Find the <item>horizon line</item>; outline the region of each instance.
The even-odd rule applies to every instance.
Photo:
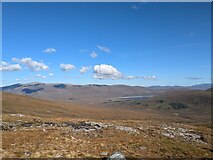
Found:
[[[211,84],[212,86],[212,82],[201,83],[197,84],[187,85],[148,85],[150,86],[137,85],[121,84],[101,84],[95,83],[79,84],[75,84],[63,82],[50,82],[46,83],[42,82],[38,82],[34,81],[35,82],[23,83],[14,83],[6,85],[2,85],[0,86],[1,88],[3,87],[19,84],[23,85],[30,84],[39,84],[37,83],[46,84],[58,84],[73,85],[87,86],[88,85],[97,85],[102,86],[100,85],[111,86],[116,86],[120,85],[127,86],[137,87],[135,86],[142,87],[159,87],[157,86],[162,87],[187,87],[199,85],[205,85],[205,84],[209,85]]]

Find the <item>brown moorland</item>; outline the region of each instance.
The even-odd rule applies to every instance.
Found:
[[[142,109],[133,109],[134,105],[131,107],[108,107],[94,106],[78,105],[70,103],[64,103],[60,102],[43,100],[27,96],[10,94],[2,92],[3,109],[2,138],[3,157],[8,158],[44,158],[48,157],[55,158],[100,158],[107,157],[115,151],[121,151],[126,157],[141,158],[200,158],[212,158],[212,151],[211,141],[212,137],[211,128],[197,121],[189,121],[183,117],[176,115],[172,112],[154,107],[145,107]],[[158,98],[149,102],[150,106],[155,106],[155,102]],[[209,101],[204,102],[209,104]],[[144,106],[142,104],[139,108]],[[199,97],[197,94],[195,97]]]

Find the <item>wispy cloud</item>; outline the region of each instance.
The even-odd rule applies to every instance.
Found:
[[[91,66],[88,67],[82,66],[80,70],[80,74],[81,72],[82,74],[90,70],[91,68]]]
[[[52,48],[48,48],[44,50],[41,52],[47,53],[51,53],[56,52],[56,49]]]
[[[19,63],[25,66],[31,70],[33,71],[37,71],[46,70],[50,68],[46,65],[44,63],[35,61],[30,58],[23,58],[21,59],[13,58],[12,61]]]
[[[92,58],[95,58],[99,55],[97,53],[93,51],[90,55]]]
[[[135,4],[132,4],[131,7],[132,9],[136,10],[140,9],[140,6]]]
[[[18,64],[10,64],[6,62],[3,61],[1,62],[0,71],[19,71],[23,68]]]
[[[157,77],[153,75],[154,76],[128,76],[124,77],[124,79],[128,79],[129,80],[134,79],[138,79],[151,80],[156,80],[157,78]]]
[[[104,52],[111,53],[111,49],[110,48],[98,45],[97,44],[97,48],[102,51]]]
[[[37,74],[36,77],[44,79],[48,78],[47,77],[47,76],[39,74]]]
[[[142,4],[148,3],[148,1],[146,0],[140,0],[140,1],[135,3],[131,5],[131,8],[134,10],[139,10],[140,9]]]
[[[185,77],[185,79],[194,80],[199,80],[203,78],[201,77]]]
[[[60,64],[60,68],[64,71],[69,71],[75,69],[75,66],[71,64],[62,64],[64,63]]]
[[[55,75],[52,73],[47,74],[50,76],[51,76]]]
[[[140,78],[147,80],[156,80],[158,78],[155,76],[143,76]]]

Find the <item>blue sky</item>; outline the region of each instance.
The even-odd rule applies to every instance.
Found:
[[[90,83],[105,84],[121,84],[146,86],[155,85],[190,85],[211,82],[211,3],[54,3],[50,3],[3,3],[2,11],[3,15],[2,25],[3,29],[2,33],[3,44],[1,68],[3,75],[2,85],[7,85],[17,83],[26,83],[35,81],[52,83],[61,82],[75,84],[86,84]]]

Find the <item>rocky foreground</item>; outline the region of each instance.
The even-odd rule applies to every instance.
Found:
[[[115,152],[121,152],[125,157],[144,158],[160,158],[158,157],[177,158],[185,157],[192,158],[202,158],[200,157],[212,158],[212,151],[211,140],[212,136],[210,127],[183,123],[152,120],[102,120],[80,119],[57,118],[51,119],[28,116],[20,114],[5,114],[3,117],[3,121],[1,126],[2,130],[3,151],[3,157],[8,158],[13,158],[17,157],[26,158],[30,158],[34,157],[39,158],[49,157],[54,158],[64,157],[68,158],[101,158],[108,157]]]

